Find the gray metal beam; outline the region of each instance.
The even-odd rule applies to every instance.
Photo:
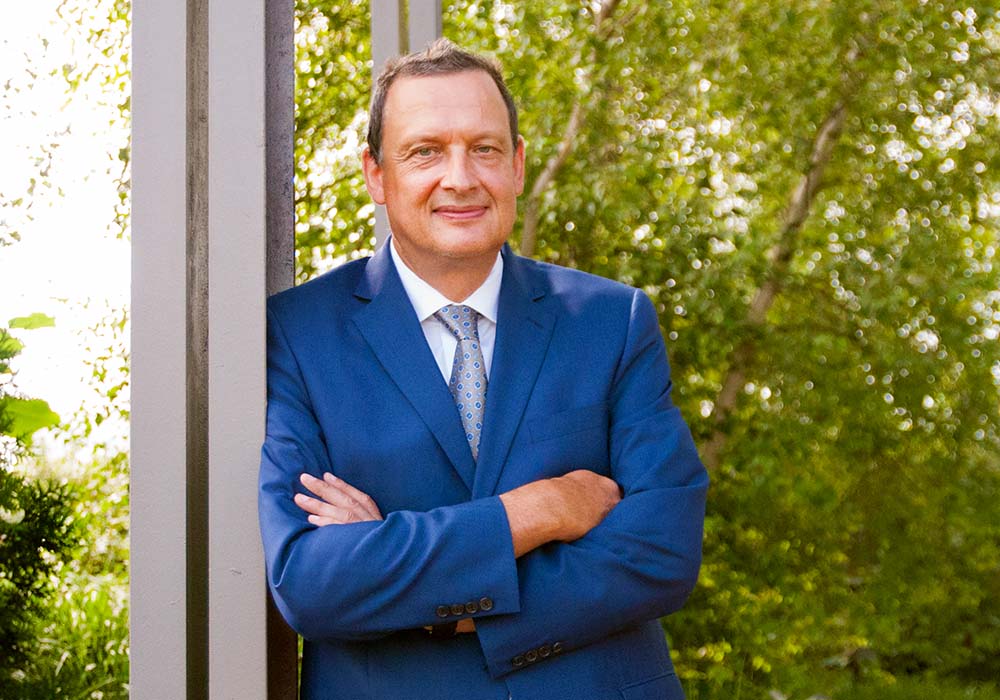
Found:
[[[265,10],[266,102],[267,252],[267,294],[273,294],[294,285],[294,191],[293,187],[294,165],[294,87],[295,83],[294,62],[294,0],[267,0]]]
[[[265,698],[267,682],[266,631],[266,600],[263,589],[264,569],[256,514],[259,450],[264,431],[265,391],[266,204],[265,111],[265,0],[208,0],[208,106],[208,395],[208,622],[209,698]]]
[[[420,50],[442,35],[442,13],[441,0],[409,0],[408,15],[409,26],[408,31],[408,50],[412,52]]]
[[[401,38],[406,39],[401,27],[403,14],[402,0],[371,0],[371,32],[372,78],[373,84],[387,60],[406,50]],[[388,237],[389,225],[384,206],[377,205],[375,213],[375,226],[376,248],[380,247]]]
[[[265,126],[266,131],[267,263],[267,295],[273,294],[293,285],[295,254],[293,174],[294,169],[294,0],[269,0],[265,7],[266,103]],[[297,636],[282,619],[269,595],[267,595],[267,700],[295,700],[298,696],[298,657]]]
[[[187,500],[186,295],[187,264],[186,253],[187,182],[186,163],[187,23],[185,3],[135,0],[133,8],[132,254],[131,343],[131,518],[130,609],[131,631],[130,695],[137,700],[187,697]]]

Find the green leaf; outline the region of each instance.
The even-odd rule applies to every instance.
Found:
[[[15,356],[23,349],[24,345],[20,341],[5,333],[0,332],[0,358],[9,358]]]
[[[17,317],[10,319],[9,324],[9,328],[34,329],[55,326],[55,319],[48,315],[36,312],[29,316]]]
[[[39,430],[57,425],[61,421],[57,413],[53,412],[46,401],[39,399],[26,399],[8,396],[3,398],[0,402],[0,413],[4,414],[10,423],[6,430],[8,434],[27,442],[31,435]]]

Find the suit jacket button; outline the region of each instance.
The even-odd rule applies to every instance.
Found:
[[[486,612],[490,611],[493,607],[493,602],[491,598],[487,597],[482,597],[479,602],[479,606],[480,610]]]
[[[462,615],[465,611],[465,606],[461,604],[451,604],[450,611],[452,615]]]
[[[563,650],[563,646],[561,642],[555,642],[552,646],[552,654],[560,654]]]
[[[449,607],[445,605],[441,605],[436,608],[436,613],[439,618],[445,618],[449,616],[450,612]]]
[[[464,608],[466,613],[471,614],[476,614],[479,610],[479,605],[474,601],[470,601],[465,604]]]
[[[523,655],[516,655],[512,660],[512,665],[516,668],[522,667],[525,663],[525,659]]]
[[[526,652],[524,656],[525,660],[529,663],[535,663],[538,659],[538,653],[534,650]]]
[[[538,650],[539,655],[542,659],[547,658],[551,655],[553,650],[551,645],[547,644],[543,644]]]

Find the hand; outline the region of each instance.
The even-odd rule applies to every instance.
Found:
[[[621,491],[617,482],[588,470],[576,470],[560,477],[535,481],[500,495],[500,499],[505,508],[512,536],[515,558],[551,541],[571,541],[583,536],[602,521],[621,499]]]
[[[314,525],[321,526],[378,520],[384,519],[373,499],[363,492],[329,473],[324,473],[322,480],[304,472],[299,479],[304,487],[318,498],[311,497],[304,494],[295,494],[294,503],[309,514],[308,521]]]
[[[588,470],[576,470],[548,481],[556,487],[556,497],[558,501],[552,504],[557,515],[561,517],[558,537],[553,538],[563,541],[570,541],[580,538],[601,522],[623,497],[617,482]]]

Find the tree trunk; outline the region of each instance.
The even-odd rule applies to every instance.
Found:
[[[782,287],[797,243],[798,233],[809,212],[819,188],[825,168],[845,122],[847,112],[846,103],[840,102],[832,110],[818,131],[814,141],[808,169],[800,180],[790,196],[778,242],[767,252],[771,266],[768,277],[756,293],[747,311],[744,324],[752,333],[734,349],[729,368],[712,411],[713,433],[701,450],[703,460],[708,470],[718,467],[727,440],[726,423],[734,408],[740,392],[746,381],[746,374],[758,353],[757,334],[753,332],[763,327],[766,317]]]
[[[520,255],[529,256],[534,254],[536,243],[538,221],[540,217],[542,197],[565,163],[575,147],[578,134],[588,110],[588,99],[594,86],[592,69],[585,85],[580,88],[571,109],[569,118],[555,153],[550,157],[542,171],[534,182],[525,203],[520,250]],[[621,0],[604,0],[594,20],[595,32],[599,38],[605,38],[609,35],[608,26],[609,19],[619,4]],[[581,47],[577,62],[582,56],[583,48]],[[590,64],[595,60],[592,56]]]

